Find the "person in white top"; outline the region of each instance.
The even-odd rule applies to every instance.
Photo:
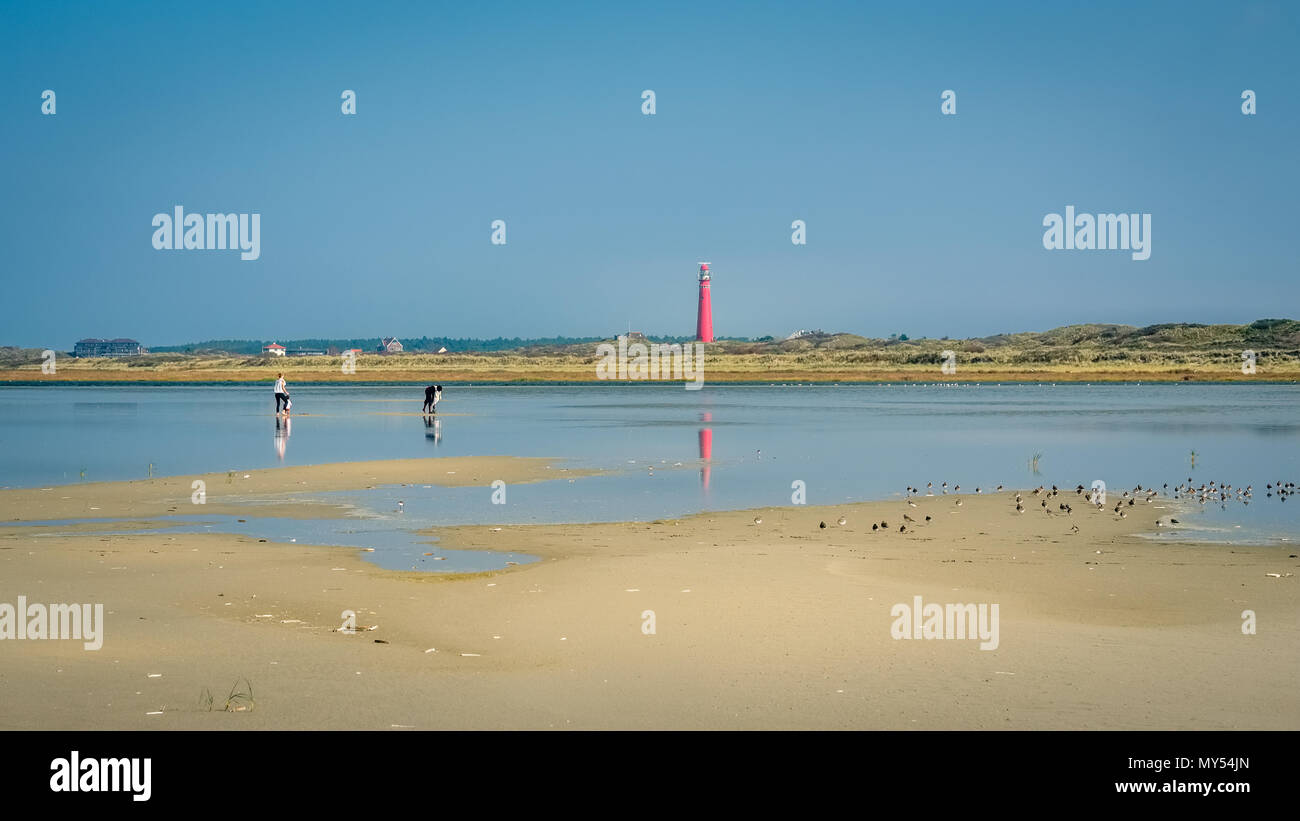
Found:
[[[432,413],[436,412],[436,404],[440,401],[442,392],[441,385],[430,385],[425,390],[425,399],[422,408],[422,412],[427,413]]]
[[[274,393],[276,401],[276,413],[278,416],[281,411],[281,404],[283,403],[285,411],[288,412],[289,398],[285,381],[282,373],[279,373],[274,388]]]

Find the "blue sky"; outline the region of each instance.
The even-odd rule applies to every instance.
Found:
[[[0,233],[4,303],[0,344],[65,348],[83,336],[130,336],[152,346],[215,338],[599,335],[628,327],[674,335],[694,332],[695,262],[712,260],[715,328],[720,335],[758,336],[814,327],[873,335],[974,336],[1084,322],[1237,322],[1300,314],[1294,201],[1300,178],[1300,5],[1252,3],[659,3],[652,9],[612,3],[204,4],[5,3],[0,9]],[[154,250],[152,216],[180,204],[190,211],[260,213],[261,259],[243,262],[237,252]],[[1138,263],[1123,251],[1044,251],[1042,218],[1069,205],[1081,212],[1151,213],[1152,258]],[[792,220],[807,221],[807,246],[790,244]],[[957,115],[940,114],[942,90],[957,91]],[[340,113],[342,90],[357,91],[357,115]],[[507,245],[490,243],[492,220],[507,221]],[[1241,114],[1241,90],[1256,91],[1258,114]],[[57,92],[57,114],[41,115],[42,90]],[[641,114],[642,90],[656,91],[656,115]]]

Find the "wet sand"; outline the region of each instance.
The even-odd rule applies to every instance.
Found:
[[[487,486],[497,478],[510,484],[538,482],[553,478],[593,475],[596,471],[564,467],[561,460],[534,457],[480,456],[368,461],[247,470],[114,482],[95,482],[26,489],[0,489],[0,523],[79,518],[141,518],[198,513],[313,518],[344,516],[343,508],[311,500],[310,493],[360,489],[384,485],[409,485],[446,487]],[[195,481],[202,481],[203,503],[197,503]]]
[[[1155,543],[1139,537],[1174,512],[1166,500],[1129,507],[1126,520],[1087,507],[1071,490],[1061,496],[1076,512],[1048,514],[1026,493],[1026,513],[1016,515],[1010,493],[919,498],[914,509],[900,500],[708,514],[645,523],[443,528],[432,531],[447,548],[509,549],[539,556],[542,562],[492,573],[457,576],[386,571],[363,561],[356,549],[273,544],[227,535],[42,536],[0,524],[0,602],[103,602],[107,616],[104,648],[91,653],[72,641],[0,641],[0,728],[895,728],[1300,729],[1293,673],[1300,668],[1300,562],[1284,547],[1253,548]],[[999,604],[999,647],[986,652],[972,641],[891,639],[891,607],[920,595],[925,602]],[[339,489],[429,475],[429,467],[369,464],[263,471],[258,492],[291,489],[298,481]],[[27,495],[68,490],[0,492],[2,518],[43,518],[15,507],[16,499],[60,509],[114,497],[114,515],[156,516],[163,487],[145,492],[119,482],[59,504]],[[228,713],[221,709],[235,682],[244,678],[253,686],[254,710]],[[359,633],[340,633],[343,610],[355,611]],[[1243,635],[1241,613],[1257,613],[1257,635]],[[504,467],[470,460],[480,480]],[[460,476],[464,460],[430,460]],[[199,699],[205,687],[216,697],[212,712]],[[655,633],[645,634],[646,611],[654,611]],[[919,521],[899,534],[904,513]],[[189,487],[163,486],[175,498]]]

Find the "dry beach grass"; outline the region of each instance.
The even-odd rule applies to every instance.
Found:
[[[1141,328],[1118,325],[1072,325],[1041,333],[1004,334],[976,339],[870,339],[850,334],[821,334],[797,339],[756,342],[722,341],[705,346],[705,380],[709,382],[761,381],[822,382],[923,381],[1223,381],[1300,379],[1300,321],[1260,320],[1249,325],[1160,325]],[[356,358],[355,373],[344,373],[340,357],[233,356],[221,353],[161,353],[121,359],[57,358],[55,374],[42,374],[40,350],[0,349],[0,381],[178,382],[189,381],[270,382],[281,369],[293,381],[336,382],[381,381],[416,382],[538,382],[595,381],[598,357],[594,343],[493,352],[362,354]],[[1256,372],[1244,374],[1242,354],[1249,349],[1256,354]],[[956,374],[943,372],[944,351],[953,351]]]

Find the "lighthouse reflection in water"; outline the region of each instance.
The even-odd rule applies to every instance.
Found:
[[[701,427],[698,433],[699,457],[701,461],[701,483],[706,496],[709,489],[710,481],[713,431],[711,427]],[[712,412],[704,412],[701,417],[701,422],[706,424],[712,422]]]

